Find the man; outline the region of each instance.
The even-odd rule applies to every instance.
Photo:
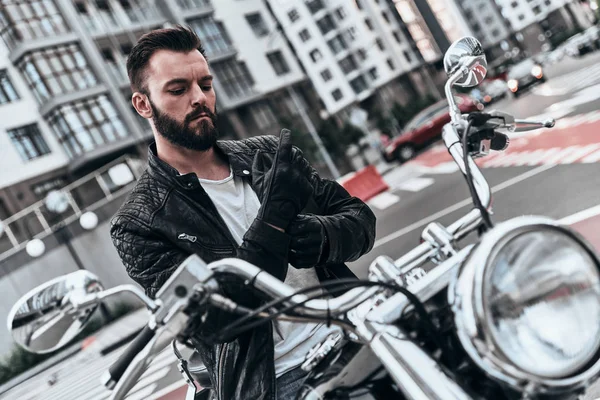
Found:
[[[322,179],[290,142],[289,131],[283,131],[279,140],[273,136],[262,136],[236,141],[218,141],[216,99],[209,68],[199,38],[190,30],[179,26],[171,29],[159,29],[144,35],[132,50],[127,61],[128,74],[133,92],[132,103],[139,114],[151,122],[155,139],[149,150],[149,166],[126,201],[112,221],[111,236],[129,275],[152,297],[182,261],[194,252],[208,263],[226,257],[238,257],[249,261],[296,288],[311,286],[327,279],[354,277],[343,262],[357,259],[373,247],[375,232],[375,216],[361,200],[352,197],[336,182]],[[331,333],[326,326],[291,323],[264,324],[238,336],[232,342],[212,344],[202,340],[236,317],[217,310],[211,310],[208,319],[199,327],[193,342],[207,367],[219,399],[293,399],[305,375],[299,367],[309,349]],[[230,280],[219,282],[226,295],[246,307],[257,307],[261,303],[249,290],[240,290],[242,283]]]

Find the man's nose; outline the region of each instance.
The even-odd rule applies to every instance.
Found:
[[[204,106],[206,103],[206,95],[204,91],[202,89],[200,85],[193,85],[192,92],[192,105],[195,106]]]

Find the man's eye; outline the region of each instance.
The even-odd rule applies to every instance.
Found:
[[[202,89],[204,91],[210,91],[212,88],[212,86],[203,86]]]
[[[168,92],[174,95],[179,95],[183,94],[184,90],[185,89],[179,89],[175,90],[171,90]]]

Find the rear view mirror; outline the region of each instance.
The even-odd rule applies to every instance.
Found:
[[[47,353],[63,347],[80,333],[97,307],[97,303],[77,311],[72,305],[71,301],[82,298],[88,294],[102,291],[103,287],[96,276],[88,271],[80,270],[45,283],[32,290],[20,299],[13,307],[8,317],[8,328],[17,344],[30,352],[39,353]]]
[[[454,83],[456,86],[467,87],[476,86],[484,80],[487,73],[487,64],[486,57],[480,42],[476,39],[472,37],[465,37],[454,42],[445,53],[444,60],[444,68],[448,76],[452,76],[463,68],[468,68],[468,73],[460,77],[460,79]]]

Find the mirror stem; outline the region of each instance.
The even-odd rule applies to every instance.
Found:
[[[452,75],[448,80],[445,85],[445,94],[449,104],[451,120],[453,124],[458,124],[462,117],[461,111],[457,106],[452,92],[452,88],[457,81],[466,73],[468,73],[468,69],[465,67],[459,70]]]
[[[94,293],[84,296],[81,300],[77,299],[72,300],[72,303],[75,309],[81,309],[96,304],[109,297],[118,294],[125,292],[129,292],[133,294],[143,302],[150,311],[156,311],[159,307],[157,303],[146,295],[145,293],[136,286],[127,284],[129,285],[120,285],[103,291],[98,293]]]

